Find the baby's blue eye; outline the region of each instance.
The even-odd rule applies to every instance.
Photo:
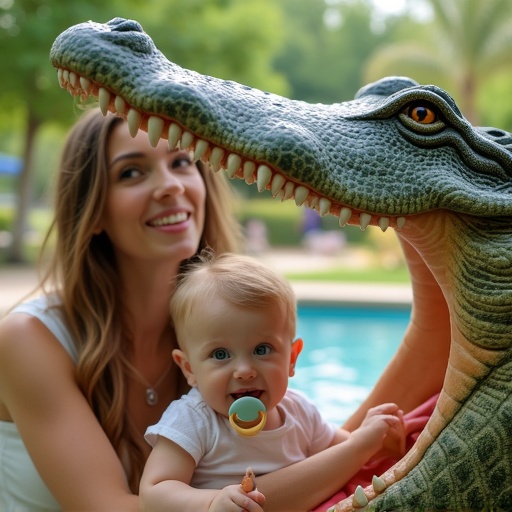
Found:
[[[272,350],[272,349],[269,345],[265,344],[264,344],[257,346],[254,351],[254,354],[259,356],[268,355]]]
[[[220,360],[224,360],[229,358],[229,352],[225,349],[217,349],[212,353],[211,357],[214,359]]]

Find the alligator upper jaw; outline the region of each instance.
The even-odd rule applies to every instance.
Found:
[[[260,192],[266,189],[270,190],[273,196],[282,201],[293,198],[297,206],[305,205],[316,210],[323,216],[328,214],[338,218],[340,226],[357,225],[363,230],[370,226],[378,226],[383,232],[390,228],[400,229],[405,225],[406,217],[380,214],[363,210],[324,197],[308,186],[283,175],[279,169],[260,163],[207,141],[184,129],[176,123],[159,116],[145,114],[130,107],[122,97],[115,94],[74,72],[58,68],[58,79],[61,87],[68,90],[72,95],[84,101],[90,96],[97,98],[100,108],[105,115],[110,112],[121,117],[127,121],[131,135],[135,136],[140,129],[147,132],[151,144],[155,147],[161,138],[167,139],[169,147],[173,149],[177,147],[189,150],[193,155],[194,160],[202,160],[209,163],[214,172],[224,170],[230,179],[241,178],[248,184],[256,184]]]

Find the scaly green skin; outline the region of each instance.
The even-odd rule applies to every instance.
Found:
[[[203,157],[227,169],[230,176],[243,177],[245,161],[266,167],[258,187],[274,189],[275,195],[289,197],[277,184],[287,180],[307,188],[293,191],[296,202],[318,208],[323,213],[342,216],[339,222],[395,228],[404,247],[413,282],[415,328],[408,335],[408,346],[451,346],[448,369],[437,408],[415,447],[397,466],[382,476],[388,488],[381,494],[370,487],[364,491],[370,502],[365,510],[512,510],[512,135],[499,129],[471,127],[448,94],[435,86],[421,86],[407,78],[387,78],[360,90],[353,101],[331,105],[311,104],[291,100],[180,68],[163,57],[137,22],[117,18],[106,24],[86,23],[71,27],[57,38],[50,52],[53,66],[67,71],[60,78],[62,86],[79,95],[98,94],[104,109],[116,111],[115,97],[123,97],[125,106],[116,113],[125,117],[138,112],[141,128],[148,129],[149,115],[163,120],[163,138],[171,121],[194,136],[187,143],[198,149],[198,138],[210,144]],[[354,506],[351,498],[338,504],[335,510],[350,510]],[[89,79],[81,86],[73,76],[68,84],[68,71]],[[244,177],[249,182],[256,180],[250,173]],[[230,164],[227,155],[238,155]],[[214,156],[213,147],[224,150]],[[434,120],[423,116],[433,111]]]

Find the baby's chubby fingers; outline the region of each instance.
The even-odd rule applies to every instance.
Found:
[[[402,412],[399,408],[396,403],[385,403],[377,406],[373,407],[368,410],[367,416],[382,415],[382,414],[387,415],[397,415]]]
[[[236,503],[246,512],[263,512],[263,509],[261,504],[260,504],[251,497],[247,496],[245,496],[243,500]],[[252,493],[251,494],[255,492],[262,496],[264,496],[262,494],[257,491],[252,491]]]
[[[266,500],[265,496],[261,492],[256,489],[246,494],[248,497],[262,507]]]

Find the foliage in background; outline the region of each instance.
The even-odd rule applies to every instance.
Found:
[[[399,19],[390,18],[380,32],[373,28],[373,9],[368,1],[338,1],[310,0],[306,1],[288,0],[276,0],[286,15],[286,23],[283,28],[286,35],[285,49],[276,57],[276,67],[287,76],[291,85],[291,97],[310,102],[333,103],[352,99],[357,91],[364,83],[364,63],[381,45],[392,42],[400,24],[409,24],[410,20],[407,16]]]

